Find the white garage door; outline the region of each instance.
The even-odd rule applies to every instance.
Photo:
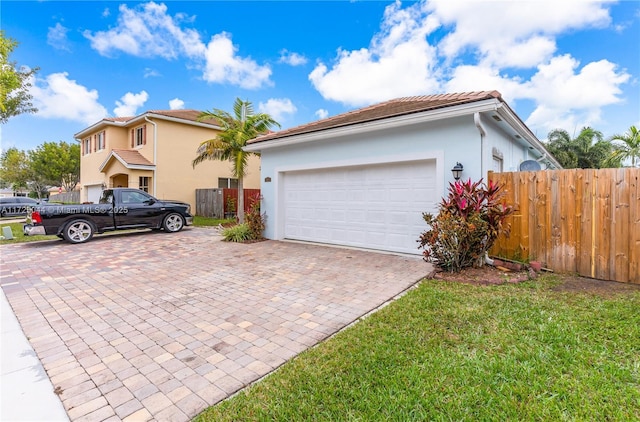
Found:
[[[440,199],[436,193],[436,160],[322,169],[284,173],[284,238],[399,252],[419,254],[417,238],[427,227],[422,217],[422,212],[433,212]]]
[[[87,186],[87,198],[88,202],[95,203],[93,204],[98,203],[100,198],[102,194],[102,186],[100,185],[89,185],[91,186]]]

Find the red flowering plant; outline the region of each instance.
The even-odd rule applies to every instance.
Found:
[[[449,184],[449,196],[443,199],[439,206],[439,214],[435,216],[429,213],[423,213],[424,220],[430,226],[429,230],[423,232],[418,240],[423,251],[424,259],[435,263],[445,271],[456,272],[468,267],[478,267],[483,265],[485,256],[500,234],[509,235],[509,226],[504,223],[507,216],[513,213],[513,207],[507,205],[502,202],[503,194],[499,185],[490,181],[488,185],[483,184],[481,180],[473,184],[470,179],[466,182],[458,181]]]

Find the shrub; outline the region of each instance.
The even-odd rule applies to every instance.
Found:
[[[509,228],[504,226],[504,221],[507,216],[513,213],[513,208],[501,203],[502,198],[501,187],[490,181],[488,186],[484,185],[481,180],[473,184],[470,179],[466,182],[457,181],[450,184],[448,197],[443,199],[439,206],[439,212],[437,216],[427,213],[423,213],[423,218],[431,228],[423,233],[418,241],[423,249],[424,259],[435,263],[444,270],[455,272],[467,267],[483,265],[485,255],[501,233],[508,235]]]
[[[262,239],[262,234],[265,228],[265,215],[260,213],[260,203],[261,197],[258,195],[250,199],[251,203],[250,210],[245,217],[245,223],[236,225],[223,230],[222,235],[225,241],[238,242],[243,242]]]
[[[255,240],[262,239],[262,235],[265,228],[265,215],[260,213],[260,208],[261,196],[257,195],[250,199],[251,203],[249,211],[245,217],[246,224],[248,225],[251,236],[251,239]]]
[[[225,241],[236,242],[244,242],[251,239],[251,232],[247,223],[243,223],[224,229],[222,233],[223,238]]]

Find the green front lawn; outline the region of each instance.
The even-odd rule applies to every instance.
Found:
[[[246,391],[203,412],[195,421],[315,421],[534,420],[606,420],[617,421],[640,420],[640,291],[604,297],[582,292],[560,292],[552,289],[560,280],[552,275],[524,284],[483,287],[447,282],[427,281],[394,303],[315,348],[304,353]]]
[[[53,240],[58,239],[55,235],[49,236],[44,236],[40,235],[34,236],[24,236],[22,229],[24,222],[9,223],[5,223],[0,220],[0,227],[10,226],[14,239],[10,240],[4,239],[0,240],[0,244],[17,243],[29,242],[43,240]]]

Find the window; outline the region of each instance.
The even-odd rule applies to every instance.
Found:
[[[91,139],[89,138],[87,138],[82,141],[82,151],[83,155],[90,154],[91,150]]]
[[[139,192],[133,191],[122,191],[122,204],[140,204],[147,203],[151,198],[147,195]]]
[[[228,188],[237,189],[238,185],[238,180],[234,178],[218,178],[218,188]]]
[[[105,132],[103,131],[95,135],[96,137],[96,151],[104,150],[105,148]]]
[[[135,129],[135,144],[136,146],[140,146],[144,144],[144,127],[140,127]]]
[[[503,170],[503,153],[498,149],[494,147],[492,150],[492,155],[493,159],[492,164],[492,170],[497,173],[501,173]]]
[[[148,193],[149,191],[149,182],[150,178],[148,177],[139,177],[139,189],[144,191]]]
[[[503,170],[503,162],[502,158],[495,156],[493,156],[493,166],[492,170],[496,173],[501,173]]]

